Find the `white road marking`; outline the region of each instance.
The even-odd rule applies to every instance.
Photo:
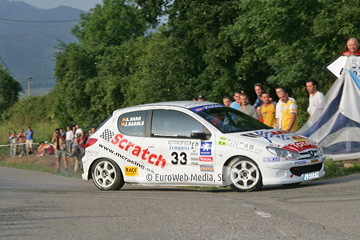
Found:
[[[264,218],[270,218],[271,216],[271,214],[259,211],[256,211],[254,212]]]

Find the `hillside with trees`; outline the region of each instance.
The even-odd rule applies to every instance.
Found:
[[[55,85],[54,72],[55,60],[54,55],[57,51],[56,47],[60,41],[66,43],[77,41],[75,37],[71,34],[71,30],[76,23],[80,15],[83,11],[69,7],[62,6],[52,9],[39,9],[23,2],[17,1],[0,0],[0,63],[2,63],[4,68],[10,68],[12,76],[21,84],[25,91],[27,90],[27,79],[32,77],[31,86],[31,95],[45,94],[51,91]]]

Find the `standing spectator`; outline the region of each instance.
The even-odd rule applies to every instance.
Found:
[[[66,133],[66,140],[67,148],[67,152],[70,153],[72,152],[72,146],[74,137],[74,133],[73,130],[70,129],[70,126],[67,126],[66,129],[67,130]]]
[[[254,86],[254,90],[257,96],[257,98],[254,104],[255,109],[261,106],[263,103],[261,99],[261,93],[265,91],[264,90],[262,84],[258,83],[257,82]]]
[[[225,107],[230,107],[231,101],[230,97],[226,96],[224,96],[223,99],[223,105],[227,106]]]
[[[84,156],[85,152],[86,143],[88,138],[87,137],[85,133],[86,132],[82,132],[80,136],[80,137],[77,138],[77,145],[79,146],[80,150],[80,154],[81,158]],[[80,170],[82,170],[83,169],[81,160],[79,163],[80,165]]]
[[[59,127],[61,128],[59,128],[60,134],[62,137],[65,136],[65,131],[64,133],[63,128]]]
[[[309,94],[309,106],[307,110],[310,115],[311,118],[317,110],[319,111],[318,114],[318,115],[320,115],[315,117],[318,118],[321,114],[325,106],[324,96],[321,92],[317,91],[318,83],[315,79],[310,79],[306,81],[306,87]]]
[[[198,101],[206,101],[205,98],[205,96],[201,95],[198,97]]]
[[[282,103],[281,106],[282,122],[281,124],[282,128],[280,129],[287,131],[294,131],[298,130],[297,111],[297,107],[294,101],[290,100],[287,93],[284,91],[279,94],[279,98]]]
[[[24,129],[21,129],[20,133],[18,135],[20,149],[20,153],[19,157],[22,157],[25,153],[25,149],[26,137],[24,131]]]
[[[72,155],[68,155],[71,157],[75,157],[74,168],[74,172],[76,173],[79,169],[80,166],[80,170],[84,170],[82,168],[82,159],[83,155],[81,153],[80,149],[78,145],[75,145],[75,146],[71,154]]]
[[[254,107],[256,111],[256,113],[258,114],[258,118],[262,123],[263,121],[263,120],[261,116],[260,109],[261,105],[262,107],[263,101],[261,99],[261,93],[265,91],[264,90],[262,84],[258,83],[257,82],[254,86],[254,90],[257,96],[257,99],[255,100]]]
[[[34,132],[31,128],[32,127],[28,127],[28,129],[25,133],[26,139],[26,151],[28,156],[31,151],[31,153],[33,152],[33,148],[32,146],[33,142],[33,138]]]
[[[13,148],[12,139],[12,135],[9,131],[8,134],[7,132],[9,140],[10,152],[10,157],[14,156],[13,155]]]
[[[52,137],[52,141],[54,144],[56,161],[57,171],[57,173],[60,173],[60,159],[62,158],[64,162],[64,166],[67,173],[68,171],[68,164],[66,154],[66,141],[64,136],[61,136],[60,131],[57,127]]]
[[[80,148],[80,150],[83,156],[85,152],[86,143],[88,138],[87,137],[84,131],[83,131],[80,136],[80,137],[77,138],[77,144]]]
[[[75,126],[76,131],[75,129],[75,135],[77,139],[83,131],[77,123]]]
[[[255,118],[256,119],[258,119],[258,116],[254,108],[249,104],[249,100],[247,95],[245,94],[241,94],[240,98],[241,106],[239,110],[240,111],[246,114]]]
[[[233,101],[230,105],[230,107],[235,109],[238,110],[240,109],[241,105],[240,99],[241,93],[239,91],[235,91],[234,94],[233,99],[234,97],[234,103]]]
[[[195,96],[194,98],[193,96],[192,101],[198,101],[198,100]]]
[[[282,122],[282,118],[281,109],[282,101],[280,99],[280,94],[285,91],[284,87],[280,86],[277,86],[275,89],[277,95],[279,99],[278,103],[276,105],[276,116],[275,114],[276,119],[275,124],[275,128],[282,129],[282,125],[281,127]],[[296,103],[295,99],[288,97],[291,100],[295,103]]]
[[[348,51],[347,51],[342,54],[343,56],[347,56],[348,57],[352,55],[359,56],[360,54],[360,50],[358,50],[358,42],[356,38],[351,38],[347,41],[347,45]]]
[[[261,99],[263,103],[263,104],[260,108],[260,113],[264,123],[265,124],[270,127],[274,127],[275,123],[275,116],[276,110],[275,105],[271,102],[269,93],[265,92],[262,92],[261,95]]]
[[[95,127],[93,127],[89,130],[89,134],[88,138],[89,138],[94,134],[96,130]]]
[[[18,139],[16,132],[17,131],[13,131],[12,136],[12,142],[11,144],[13,145],[12,150],[13,148],[13,152],[12,156],[14,157],[17,155]]]

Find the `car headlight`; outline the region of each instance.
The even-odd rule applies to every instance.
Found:
[[[318,155],[323,155],[323,149],[320,147],[318,150]]]
[[[292,151],[280,148],[270,147],[266,147],[269,152],[277,156],[285,158],[299,158],[300,156],[300,154]]]

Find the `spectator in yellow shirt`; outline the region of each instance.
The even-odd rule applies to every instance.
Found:
[[[287,131],[294,131],[298,130],[297,112],[298,112],[297,106],[294,101],[290,100],[287,92],[283,91],[284,92],[279,93],[279,100],[282,102],[280,111],[281,111],[282,118],[281,129]]]
[[[260,114],[263,120],[264,124],[265,124],[270,127],[274,127],[275,123],[275,116],[276,110],[275,106],[270,99],[270,97],[269,93],[265,92],[262,92],[260,96],[263,103],[260,108]]]

